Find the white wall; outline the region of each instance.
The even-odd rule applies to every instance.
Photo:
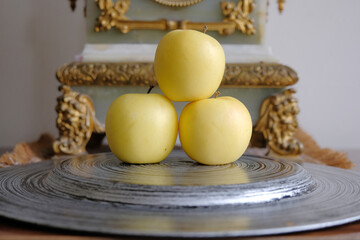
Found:
[[[299,82],[295,87],[298,92],[297,96],[301,110],[299,117],[300,125],[314,137],[321,146],[341,149],[360,148],[360,127],[359,123],[360,115],[360,21],[360,1],[356,0],[339,1],[335,0],[290,0],[286,1],[284,13],[280,15],[277,11],[275,1],[270,0],[271,4],[267,29],[267,43],[272,47],[274,55],[279,58],[281,62],[294,68],[298,73],[300,78]]]
[[[57,131],[55,126],[56,114],[54,109],[56,104],[56,97],[60,95],[57,89],[59,84],[55,78],[55,70],[65,63],[73,60],[74,55],[80,53],[85,41],[85,22],[82,12],[81,5],[75,13],[71,13],[68,0],[33,0],[29,1],[17,0],[0,0],[0,147],[11,146],[21,141],[32,141],[38,138],[40,134],[47,131],[57,136]],[[84,1],[78,1],[82,6]]]
[[[339,149],[360,148],[359,106],[360,74],[358,67],[360,52],[360,13],[360,1],[356,0],[339,1],[335,0],[286,0],[284,13],[280,15],[277,11],[276,0],[271,0],[267,32],[267,44],[271,46],[274,54],[282,63],[290,66],[298,72],[301,81],[295,86],[301,109],[299,120],[301,126],[315,137],[321,146]],[[81,52],[85,39],[85,23],[82,12],[83,1],[78,1],[79,6],[75,13],[70,12],[67,0],[34,0],[30,1],[16,0],[0,0],[0,146],[11,146],[21,141],[31,141],[36,139],[40,133],[47,131],[57,136],[55,125],[56,114],[55,109],[58,83],[54,75],[57,68],[64,63],[72,61],[74,55]]]

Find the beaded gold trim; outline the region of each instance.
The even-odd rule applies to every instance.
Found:
[[[56,76],[60,83],[71,86],[88,86],[92,85],[103,86],[143,86],[156,85],[156,82],[152,63],[106,63],[84,62],[74,62],[64,65],[57,70]],[[298,80],[297,73],[289,67],[281,64],[273,63],[268,63],[258,62],[260,63],[226,64],[225,72],[221,86],[251,87],[285,87],[295,84]]]

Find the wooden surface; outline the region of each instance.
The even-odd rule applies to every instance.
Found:
[[[116,236],[92,235],[62,230],[47,228],[30,224],[15,221],[0,217],[0,239],[23,239],[27,240],[38,239],[40,240],[45,239],[63,239],[67,240],[93,239],[154,239],[156,238],[133,237],[121,236]],[[279,240],[301,239],[360,239],[360,221],[336,227],[329,228],[321,230],[304,232],[291,234],[259,237],[241,238],[242,239],[281,239]],[[352,169],[360,172],[360,150],[351,150],[347,151],[349,158],[357,165]],[[4,151],[0,149],[0,153]],[[238,238],[230,238],[234,240]],[[216,239],[222,239],[221,237]]]

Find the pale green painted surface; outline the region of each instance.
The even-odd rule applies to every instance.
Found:
[[[87,94],[92,100],[95,108],[97,118],[100,122],[105,123],[105,118],[107,110],[112,102],[119,96],[126,93],[146,93],[149,87],[124,87],[92,86],[73,86],[72,89],[78,92]],[[256,123],[259,115],[260,106],[264,99],[272,94],[281,92],[285,89],[282,88],[220,88],[221,96],[231,96],[236,98],[243,102],[248,109],[252,117],[253,123]],[[180,116],[181,111],[188,102],[174,102],[175,107],[177,111],[178,116]],[[156,86],[152,91],[152,93],[161,93],[161,90]]]

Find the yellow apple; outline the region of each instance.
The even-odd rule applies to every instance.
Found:
[[[124,94],[115,100],[108,109],[105,122],[105,129],[109,147],[116,157],[125,162],[142,164],[143,163],[156,163],[161,161],[166,158],[173,148],[176,140],[178,129],[178,123],[176,111],[172,103],[165,97],[159,94]]]
[[[158,84],[163,93],[171,100],[176,101],[191,101],[209,98],[218,89],[223,77],[225,66],[225,55],[222,47],[216,39],[204,33],[193,30],[175,30],[166,34],[159,43],[156,51],[154,63],[154,70]]]
[[[230,163],[236,161],[245,152],[250,140],[252,132],[252,122],[251,117],[246,107],[238,100],[232,97],[217,97],[219,98],[204,99],[187,104],[180,115],[179,124],[179,135],[182,147],[188,156],[192,159],[200,163],[208,165],[218,165]]]

